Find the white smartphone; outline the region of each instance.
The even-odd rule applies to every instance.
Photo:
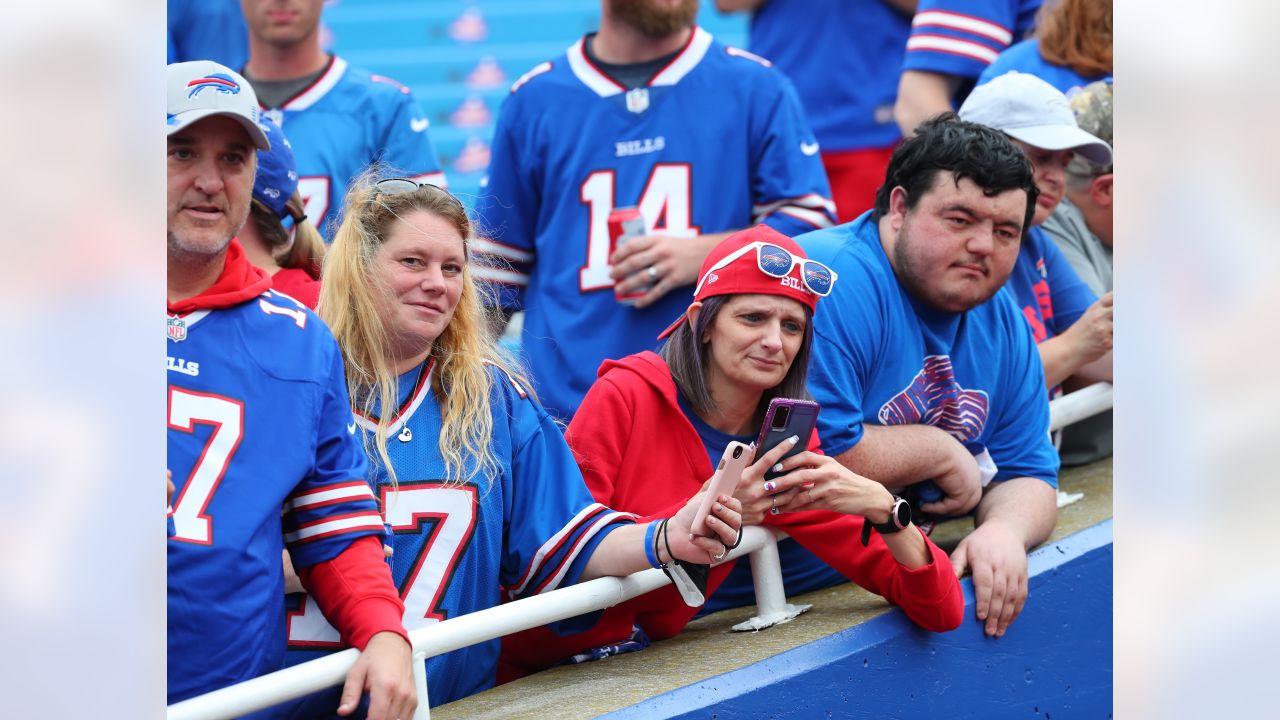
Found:
[[[736,441],[731,441],[726,447],[712,478],[708,491],[703,497],[691,526],[692,532],[697,535],[709,535],[705,526],[705,521],[713,504],[720,495],[732,496],[743,471],[752,460],[754,455],[749,445]]]

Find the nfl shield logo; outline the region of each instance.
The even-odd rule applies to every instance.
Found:
[[[627,92],[625,96],[625,100],[626,108],[630,111],[637,114],[642,113],[649,107],[649,93],[647,88],[642,87],[632,89]]]
[[[184,320],[178,317],[170,316],[167,322],[167,335],[170,340],[179,342],[187,339],[187,328]]]

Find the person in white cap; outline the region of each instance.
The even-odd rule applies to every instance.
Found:
[[[1031,74],[1010,72],[976,88],[959,108],[960,118],[1005,132],[1032,163],[1039,192],[1032,226],[1022,244],[1018,259],[1007,285],[1031,327],[1041,355],[1046,385],[1054,395],[1069,376],[1083,383],[1112,380],[1111,351],[1113,343],[1113,295],[1109,291],[1099,299],[1082,281],[1065,257],[1039,225],[1051,216],[1066,193],[1066,168],[1076,154],[1101,165],[1110,165],[1112,153],[1109,144],[1079,128],[1065,95],[1041,79]]]
[[[409,643],[400,618],[404,609],[383,556],[384,521],[366,480],[368,468],[348,402],[342,358],[333,336],[319,319],[296,300],[271,292],[271,278],[250,263],[235,235],[247,219],[256,168],[255,149],[269,149],[254,92],[241,76],[216,62],[196,61],[167,66],[167,162],[168,316],[167,459],[173,478],[168,535],[168,702],[174,703],[281,668],[286,630],[282,552],[286,544],[305,584],[341,632],[343,641],[363,651],[347,677],[337,714],[355,712],[362,690],[370,691],[368,718],[410,718],[416,705]]]

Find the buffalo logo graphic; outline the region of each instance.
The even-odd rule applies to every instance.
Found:
[[[922,369],[908,386],[884,404],[877,415],[883,425],[928,424],[944,430],[962,442],[974,441],[982,434],[988,416],[989,396],[985,391],[963,389],[956,380],[950,357],[945,355],[926,356]]]
[[[188,91],[188,99],[193,99],[205,89],[211,89],[216,92],[225,94],[234,95],[240,93],[240,85],[225,73],[215,73],[192,80],[187,84]]]

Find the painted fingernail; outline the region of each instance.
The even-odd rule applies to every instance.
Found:
[[[767,492],[773,492],[776,488],[776,484],[772,481],[766,481],[764,484],[764,490]]]
[[[713,508],[713,512],[720,513],[723,509],[723,508],[720,504],[716,503]]]
[[[772,471],[777,472],[782,472],[783,468],[783,467],[782,463],[777,463],[772,467]]]
[[[798,435],[792,435],[788,440],[789,443],[793,444],[797,443],[799,439]]]

